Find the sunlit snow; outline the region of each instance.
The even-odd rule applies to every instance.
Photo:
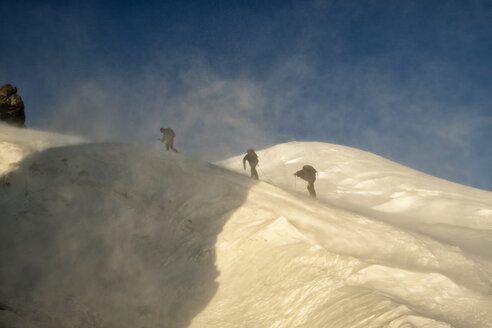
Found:
[[[198,160],[190,154],[177,154],[153,147],[111,143],[89,144],[75,138],[31,130],[21,130],[0,126],[0,308],[0,327],[367,327],[492,327],[492,194],[432,177],[364,151],[332,144],[291,142],[258,151],[260,181],[252,180],[242,166],[242,155],[213,164]],[[305,183],[292,175],[305,164],[313,165],[319,172],[315,183],[318,199],[308,198]]]

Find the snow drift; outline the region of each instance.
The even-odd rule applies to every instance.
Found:
[[[491,193],[441,181],[356,149],[320,143],[290,143],[259,151],[261,182],[185,155],[170,153],[152,147],[110,143],[90,144],[63,136],[31,131],[27,139],[16,129],[0,126],[0,223],[0,326],[11,327],[409,327],[492,327],[492,266],[490,252],[480,248],[489,242],[492,208]],[[319,200],[308,199],[300,185],[293,191],[292,174],[301,163],[314,165],[320,173],[316,182]],[[239,157],[218,164],[242,171]],[[474,242],[469,235],[484,237]]]

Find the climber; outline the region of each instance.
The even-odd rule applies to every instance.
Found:
[[[307,188],[310,196],[314,198],[316,198],[316,192],[314,188],[314,183],[316,179],[316,177],[317,171],[310,165],[304,165],[302,169],[294,173],[294,175],[299,177],[304,180],[308,182]]]
[[[161,139],[157,139],[159,140],[166,143],[166,150],[168,151],[171,149],[176,152],[178,152],[174,147],[174,140],[175,134],[172,128],[161,128],[160,131],[163,135]]]
[[[251,173],[251,177],[255,177],[254,178],[259,180],[258,173],[256,170],[256,166],[258,165],[258,157],[254,150],[252,149],[248,149],[246,154],[243,159],[243,166],[245,170],[246,168],[245,162],[248,161],[248,162],[250,166]]]

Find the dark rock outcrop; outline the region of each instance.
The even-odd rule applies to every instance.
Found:
[[[25,127],[25,119],[24,104],[21,98],[17,93],[17,88],[9,84],[4,84],[0,89],[0,120],[8,123],[8,124],[20,127]]]

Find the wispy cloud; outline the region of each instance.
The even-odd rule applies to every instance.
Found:
[[[172,127],[177,135],[175,144],[178,149],[209,159],[214,159],[243,152],[248,147],[260,148],[266,145],[267,136],[273,132],[267,129],[264,120],[267,101],[262,88],[251,81],[243,78],[230,78],[222,77],[203,63],[196,63],[191,67],[182,68],[172,76],[162,75],[160,71],[147,70],[140,75],[133,75],[131,81],[120,75],[116,75],[98,80],[78,81],[64,91],[63,97],[56,99],[49,112],[49,126],[55,129],[77,134],[95,140],[116,140],[152,143],[160,136],[159,127]]]

